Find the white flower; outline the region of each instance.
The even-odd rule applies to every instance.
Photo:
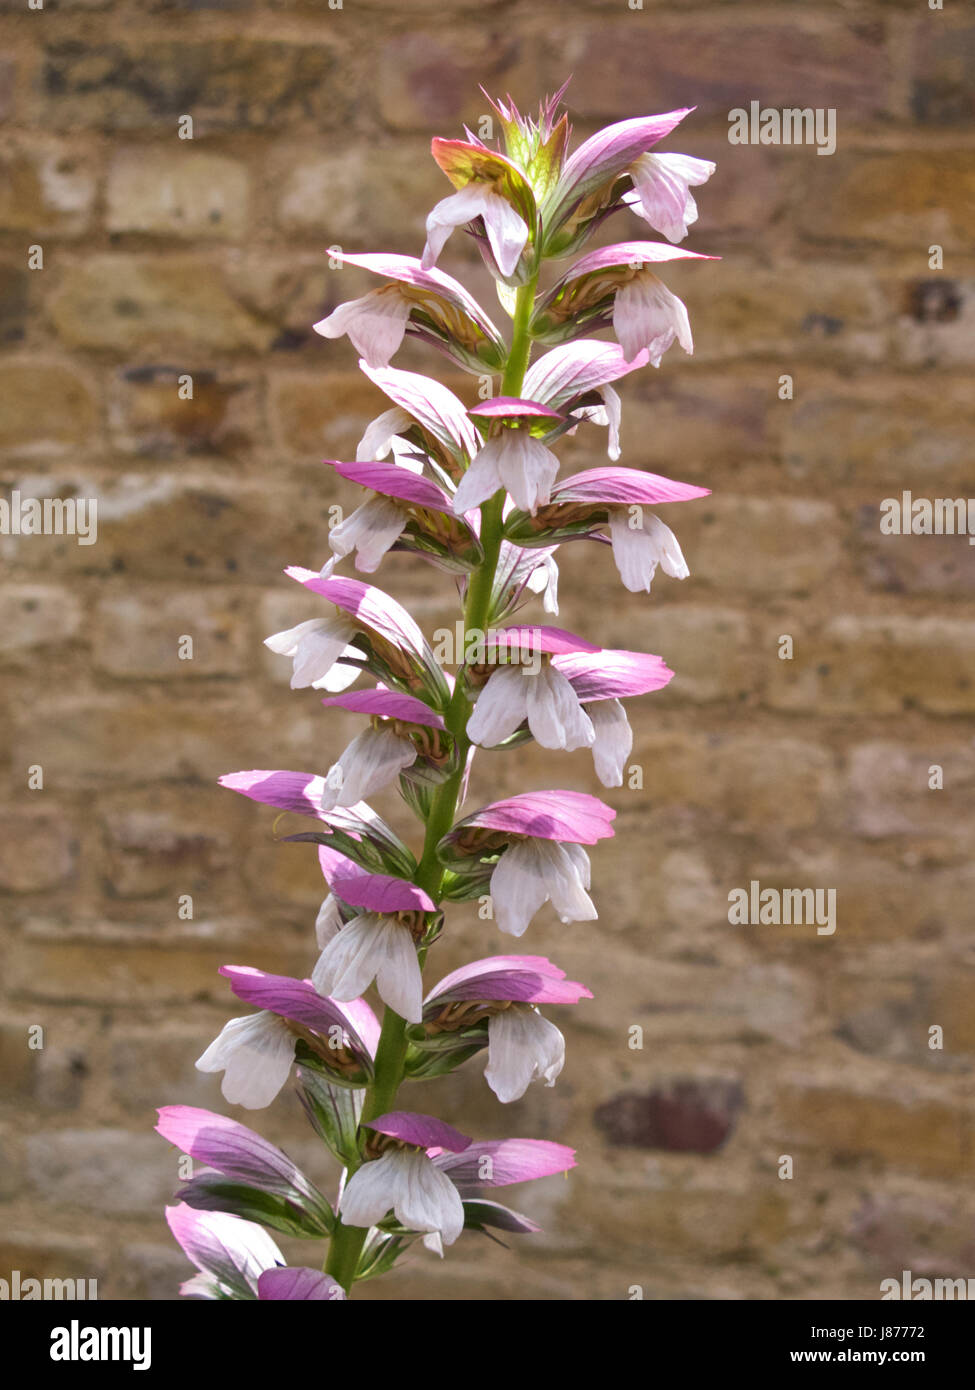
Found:
[[[349,643],[358,635],[355,626],[344,617],[336,617],[307,620],[290,629],[272,635],[265,639],[264,645],[277,654],[293,657],[292,689],[310,687],[335,691],[345,690],[361,673],[360,666],[344,664],[339,658],[362,655]]]
[[[501,667],[492,673],[480,694],[467,726],[467,733],[472,742],[484,746],[496,746],[512,735],[526,718],[534,739],[542,746],[551,749],[572,750],[593,745],[595,735],[592,723],[579,701],[569,680],[551,664],[543,664],[537,674],[515,665]]]
[[[399,451],[412,449],[408,441],[400,437],[401,432],[411,427],[414,422],[406,411],[397,406],[385,411],[368,425],[356,449],[356,461],[380,461],[386,458],[392,449],[397,462]]]
[[[323,901],[316,918],[315,926],[316,942],[321,951],[342,927],[345,922],[337,900],[331,891]]]
[[[550,900],[563,922],[595,920],[598,914],[586,890],[590,887],[590,869],[588,857],[580,845],[532,838],[512,843],[502,854],[492,873],[490,890],[497,924],[503,932],[517,937],[523,934],[532,917],[545,902]]]
[[[544,1079],[546,1085],[553,1086],[564,1065],[565,1055],[565,1040],[559,1029],[545,1018],[531,1005],[517,1003],[491,1017],[488,1022],[489,1058],[484,1074],[488,1084],[503,1104],[519,1099],[536,1077]]]
[[[409,1022],[418,1023],[422,1018],[422,976],[410,929],[394,917],[371,913],[362,913],[351,920],[325,946],[312,975],[312,983],[319,994],[344,1002],[358,999],[375,979],[379,994],[384,1002]]]
[[[678,579],[688,578],[689,570],[676,537],[670,529],[653,514],[647,515],[640,509],[639,518],[641,525],[633,525],[634,515],[630,507],[610,507],[609,512],[610,532],[614,559],[624,585],[630,592],[649,592],[658,562],[666,574]]]
[[[379,728],[368,727],[350,743],[337,762],[330,767],[325,777],[325,789],[321,798],[321,809],[327,812],[338,806],[347,807],[355,805],[394,780],[404,768],[416,761],[417,749],[409,738],[396,733],[391,726]]]
[[[618,393],[611,385],[606,384],[596,389],[603,399],[603,404],[582,407],[571,412],[571,417],[608,428],[607,452],[610,459],[616,461],[620,456],[621,399]],[[577,427],[573,427],[568,433],[575,434]]]
[[[542,596],[544,611],[557,616],[559,612],[558,595],[559,569],[554,556],[546,555],[532,571],[527,582],[527,587],[531,592]]]
[[[613,328],[626,360],[631,362],[644,348],[648,351],[652,365],[658,368],[664,353],[676,339],[685,352],[693,354],[693,343],[686,305],[650,271],[642,269],[616,292],[613,311]]]
[[[648,153],[639,157],[630,169],[635,191],[624,195],[624,201],[640,216],[674,244],[686,237],[689,225],[697,220],[698,209],[688,187],[703,185],[715,171],[716,165],[712,162],[680,154],[660,154]]]
[[[538,506],[549,503],[551,488],[558,474],[558,459],[552,451],[533,438],[526,429],[507,429],[487,442],[476,455],[460,482],[452,503],[455,515],[462,516],[491,497],[502,487],[506,488],[519,508],[534,515]]]
[[[230,1020],[197,1061],[196,1068],[204,1072],[225,1072],[220,1089],[228,1102],[254,1109],[268,1106],[287,1082],[294,1056],[296,1038],[283,1019],[266,1010],[255,1014]]]
[[[329,532],[329,544],[336,558],[342,558],[352,551],[356,552],[355,568],[361,572],[372,573],[377,569],[383,557],[400,536],[409,521],[405,509],[393,499],[379,494],[374,494]]]
[[[592,748],[595,769],[600,782],[607,787],[622,786],[626,763],[633,747],[633,735],[623,706],[617,698],[591,702],[586,708],[594,728],[595,738]]]
[[[447,1176],[437,1168],[423,1151],[418,1149],[395,1149],[361,1165],[346,1185],[339,1204],[340,1214],[345,1224],[367,1228],[378,1223],[392,1210],[400,1224],[410,1230],[438,1234],[448,1246],[456,1241],[464,1227],[464,1209],[458,1190]]]
[[[528,238],[528,229],[523,219],[508,201],[483,182],[472,181],[462,189],[439,202],[428,216],[426,224],[427,238],[421,261],[422,269],[429,270],[435,263],[454,228],[465,225],[479,216],[483,218],[492,253],[503,275],[510,276],[514,271]]]
[[[385,367],[402,343],[411,310],[411,303],[397,286],[385,286],[370,292],[358,299],[341,304],[328,316],[313,325],[314,331],[325,337],[334,339],[346,334],[371,369]]]

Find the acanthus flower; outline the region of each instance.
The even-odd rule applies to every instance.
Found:
[[[422,257],[330,252],[337,264],[377,274],[382,284],[341,304],[313,327],[324,337],[348,336],[360,355],[359,368],[390,402],[364,429],[351,461],[325,460],[340,501],[349,483],[365,490],[364,500],[333,527],[322,572],[294,565],[285,573],[321,601],[321,613],[267,639],[269,649],[292,660],[292,687],[328,691],[322,706],[364,716],[368,725],[317,772],[254,769],[223,776],[220,784],[279,813],[302,816],[305,827],[282,838],[315,846],[328,891],[313,922],[318,955],[306,980],[241,966],[221,967],[235,996],[256,1011],[230,1021],[198,1060],[200,1070],[222,1073],[223,1096],[250,1109],[264,1107],[291,1081],[312,1128],[344,1170],[333,1202],[279,1149],[245,1126],[193,1107],[163,1107],[158,1130],[199,1164],[167,1213],[176,1238],[200,1272],[182,1291],[203,1298],[320,1300],[344,1297],[358,1281],[385,1273],[416,1240],[439,1254],[465,1230],[533,1233],[536,1223],[486,1196],[493,1188],[569,1171],[575,1154],[563,1144],[519,1138],[476,1142],[435,1117],[394,1109],[400,1085],[447,1074],[486,1050],[485,1081],[502,1104],[518,1100],[533,1082],[553,1086],[565,1065],[566,1041],[546,1009],[592,997],[545,957],[500,955],[462,965],[425,990],[422,971],[447,929],[448,905],[478,899],[501,932],[519,937],[546,902],[564,923],[596,920],[587,849],[613,834],[614,809],[576,790],[521,792],[461,815],[473,770],[532,739],[549,751],[590,748],[603,786],[622,786],[634,741],[624,702],[666,687],[673,674],[660,655],[601,647],[561,628],[508,621],[531,600],[558,614],[559,545],[578,538],[610,546],[626,590],[648,591],[656,568],[683,578],[688,569],[674,534],[650,508],[705,496],[708,489],[632,469],[606,468],[560,477],[556,443],[592,423],[605,428],[608,457],[620,458],[622,402],[615,383],[661,358],[673,343],[693,349],[687,309],[653,273],[659,263],[706,258],[676,246],[698,214],[690,191],[711,176],[710,162],[654,150],[688,110],[618,122],[568,152],[570,129],[558,93],[527,119],[509,98],[490,102],[501,132],[498,150],[475,135],[433,142],[433,156],[454,188],[430,213]],[[371,575],[392,551],[416,554],[451,577],[464,609],[459,621],[429,642],[407,608],[383,590],[337,572],[346,564]],[[434,265],[460,226],[475,240],[512,326],[508,342],[463,286]],[[607,217],[629,206],[668,241],[628,241],[584,254],[547,289],[538,288],[545,261],[577,252]],[[490,383],[472,406],[436,379],[389,365],[408,335]],[[257,1223],[277,1232],[330,1242],[325,1268],[290,1267]],[[413,849],[365,800],[395,787],[423,826]],[[385,1006],[381,1023],[363,994],[374,989]],[[613,327],[618,343],[584,336]]]

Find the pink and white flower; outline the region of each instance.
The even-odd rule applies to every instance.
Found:
[[[509,277],[513,274],[529,237],[529,229],[524,220],[508,200],[487,183],[472,181],[434,206],[426,221],[427,238],[421,261],[424,271],[435,265],[445,244],[454,229],[482,217],[492,254],[503,275]]]
[[[388,277],[392,282],[340,306],[312,327],[322,336],[334,339],[346,334],[370,368],[386,367],[408,331],[442,348],[469,371],[493,370],[503,363],[504,342],[493,323],[461,284],[444,273],[411,257],[383,254],[352,255],[334,250],[330,253],[335,260]]]
[[[436,911],[435,903],[416,885],[379,875],[365,877],[351,876],[334,891],[364,910],[342,926],[327,943],[313,971],[312,982],[319,992],[339,1001],[353,1000],[375,981],[378,992],[386,1004],[407,1021],[418,1023],[422,1017],[422,976],[415,945],[424,925],[424,914]]]
[[[625,204],[674,244],[686,238],[689,226],[698,219],[698,208],[689,187],[703,185],[715,171],[716,166],[713,162],[681,154],[644,153],[631,166],[629,172],[633,182],[633,191],[622,196]]]
[[[395,781],[400,772],[416,763],[419,751],[410,731],[425,729],[444,731],[444,719],[420,699],[380,687],[374,690],[356,692],[323,700],[323,705],[343,708],[369,714],[374,718],[372,725],[356,737],[326,774],[321,806],[326,813],[337,807],[351,807],[366,799],[374,792]]]
[[[490,890],[497,926],[508,934],[521,937],[534,914],[549,900],[563,922],[595,920],[598,914],[588,894],[591,867],[583,846],[613,835],[611,823],[617,813],[598,799],[583,793],[565,790],[525,793],[489,805],[458,822],[441,843],[441,852],[478,856],[480,842],[509,841],[490,873]]]
[[[299,1036],[311,1044],[326,1064],[358,1072],[366,1081],[372,1075],[372,1061],[378,1036],[378,1023],[365,1001],[353,996],[341,1002],[322,996],[309,982],[275,975],[244,966],[223,966],[220,972],[228,978],[237,997],[259,1006],[260,1012],[230,1020],[196,1062],[198,1071],[224,1073],[221,1089],[226,1100],[250,1109],[264,1108],[274,1100],[289,1078]]]
[[[488,1064],[484,1074],[489,1085],[503,1104],[520,1098],[536,1077],[552,1087],[564,1066],[565,1042],[559,1029],[540,1014],[537,1004],[566,1004],[593,997],[584,986],[565,979],[565,974],[544,957],[499,956],[473,962],[449,974],[429,993],[424,1005],[424,1019],[442,1029],[463,1026],[487,1013]]]

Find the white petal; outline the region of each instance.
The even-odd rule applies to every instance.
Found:
[[[341,617],[335,617],[307,620],[290,629],[272,635],[265,639],[265,644],[273,653],[293,657],[293,672],[290,686],[295,689],[316,685],[326,677],[340,657],[348,653],[350,643],[357,631],[351,622]]]
[[[347,923],[325,947],[314,969],[312,981],[318,993],[345,1002],[358,998],[375,979],[378,990],[385,1003],[410,1022],[417,1023],[422,1019],[422,977],[414,943],[408,928],[392,918],[364,912]]]
[[[475,457],[461,479],[452,502],[452,509],[457,516],[461,516],[477,507],[501,489],[502,482],[498,469],[496,452],[485,446]]]
[[[474,710],[467,723],[467,735],[473,743],[488,747],[497,746],[514,733],[526,717],[527,709],[526,704],[528,680],[521,667],[505,666],[493,672],[480,692]]]
[[[619,459],[621,453],[620,446],[621,400],[619,393],[610,385],[606,384],[599,388],[604,401],[608,434],[607,452],[610,459],[614,461]]]
[[[342,304],[326,318],[313,325],[315,331],[328,338],[335,338],[347,334],[357,350],[371,369],[385,367],[402,343],[411,309],[410,302],[397,287],[385,286],[358,299]]]
[[[520,509],[534,515],[538,506],[549,503],[551,488],[557,478],[559,465],[557,456],[523,429],[506,429],[503,433],[487,443],[484,452],[494,447],[496,451],[498,472],[502,482]]]
[[[321,800],[321,808],[326,812],[338,806],[348,807],[368,798],[373,792],[393,782],[403,768],[412,765],[417,756],[417,749],[410,739],[398,734],[390,727],[375,729],[370,727],[357,736],[347,747],[336,764],[332,765],[325,777],[325,788]]]
[[[397,923],[390,923],[386,935],[385,957],[377,970],[376,985],[379,995],[390,1008],[411,1023],[420,1023],[423,1010],[423,993],[422,974],[413,939],[408,929]]]
[[[230,1020],[197,1061],[196,1068],[205,1072],[225,1071],[221,1088],[226,1101],[253,1109],[262,1108],[270,1104],[288,1080],[294,1056],[296,1038],[282,1019],[266,1010],[256,1014]]]
[[[688,577],[690,573],[677,539],[672,530],[657,517],[651,514],[647,523],[648,530],[657,548],[661,565],[665,573],[674,578],[681,579]]]
[[[527,586],[531,592],[542,595],[544,611],[557,616],[559,612],[558,597],[559,567],[553,555],[546,555],[532,572],[527,582]]]
[[[484,1075],[490,1087],[503,1104],[519,1099],[535,1077],[543,1078],[548,1086],[553,1086],[564,1065],[565,1055],[565,1042],[560,1030],[529,1005],[517,1004],[489,1018],[489,1060]]]
[[[490,887],[495,919],[500,930],[515,937],[520,937],[539,908],[548,900],[549,892],[542,866],[542,858],[538,846],[544,842],[533,840],[511,843],[501,856],[492,873]]]
[[[527,717],[533,737],[542,746],[549,749],[571,750],[592,745],[596,737],[591,720],[583,708],[569,680],[557,669],[547,664],[542,666],[537,675],[527,676]]]
[[[439,1232],[445,1244],[452,1244],[463,1230],[464,1216],[463,1205],[455,1184],[420,1150],[391,1150],[375,1160],[364,1163],[349,1180],[339,1204],[340,1213],[347,1224],[365,1227],[377,1224],[392,1209],[399,1222],[407,1229],[422,1232]]]
[[[633,734],[622,703],[617,699],[593,701],[586,706],[595,732],[595,741],[592,746],[595,769],[600,782],[607,787],[622,786],[626,763],[633,747]]]
[[[586,890],[589,886],[589,859],[580,845],[563,845],[552,842],[545,843],[552,852],[552,857],[546,872],[546,879],[552,905],[562,922],[596,920],[598,914]]]
[[[490,246],[495,259],[503,275],[509,276],[513,274],[528,238],[528,227],[518,212],[500,195],[489,193],[485,199],[482,213]]]
[[[693,353],[693,344],[686,306],[650,271],[640,270],[634,278],[618,290],[614,300],[613,319],[614,330],[627,361],[632,361],[644,347],[648,350],[651,364],[658,367],[664,353],[676,339],[687,353]]]
[[[407,524],[408,517],[402,506],[392,499],[378,495],[374,495],[329,532],[329,544],[336,556],[343,557],[354,550],[357,554],[356,569],[370,574],[378,568],[382,558],[399,537]]]
[[[383,413],[368,425],[356,449],[356,461],[379,461],[387,457],[397,436],[412,425],[412,418],[400,407],[393,407]]]
[[[428,270],[435,264],[447,240],[454,229],[482,216],[493,254],[503,274],[508,277],[513,273],[528,237],[528,228],[516,210],[503,198],[483,183],[471,182],[462,189],[439,202],[428,216],[426,224],[427,238],[421,261],[422,268]]]
[[[641,508],[634,514],[629,507],[613,507],[608,510],[613,556],[624,586],[631,592],[649,592],[657,565],[663,558],[660,541],[666,540],[653,525],[655,519]],[[676,537],[672,542],[676,547]]]
[[[630,171],[633,180],[635,193],[626,199],[647,222],[673,243],[681,241],[687,234],[688,227],[697,219],[697,206],[688,186],[704,184],[715,170],[715,163],[679,154],[659,154],[647,153],[636,160]]]
[[[333,894],[329,893],[322,903],[317,916],[315,926],[316,939],[319,949],[323,949],[342,927],[344,920],[337,900]]]

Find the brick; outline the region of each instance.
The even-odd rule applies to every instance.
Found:
[[[820,266],[806,261],[799,265],[769,269],[759,266],[735,268],[724,262],[716,274],[714,265],[666,266],[661,279],[686,302],[695,336],[695,363],[759,355],[772,358],[768,373],[769,401],[777,398],[780,374],[797,376],[804,356],[814,357],[818,366],[841,361],[876,362],[886,358],[893,313],[889,295],[874,273],[833,263]]]
[[[23,939],[11,944],[7,953],[6,982],[12,996],[63,1002],[77,1001],[89,1004],[116,1005],[121,999],[129,1008],[154,1004],[184,1007],[188,998],[226,1004],[225,980],[218,973],[219,967],[246,951],[249,962],[273,973],[301,975],[308,969],[308,952],[262,944],[256,932],[250,946],[154,949],[151,945],[119,944],[118,939],[61,941],[51,938]]]
[[[51,1130],[30,1136],[26,1143],[32,1185],[37,1191],[52,1193],[60,1204],[78,1206],[110,1216],[140,1215],[169,1198],[179,1181],[171,1149],[155,1134],[133,1133],[117,1128]]]
[[[911,1270],[915,1277],[968,1278],[971,1251],[970,1214],[960,1221],[958,1203],[932,1193],[881,1192],[865,1194],[850,1215],[847,1227],[850,1240],[860,1259],[881,1277],[890,1277],[891,1271]]]
[[[437,130],[444,135],[462,137],[462,122],[474,122],[490,110],[478,86],[482,83],[488,91],[515,89],[520,85],[537,86],[536,54],[534,41],[501,26],[488,29],[481,25],[477,29],[452,32],[448,43],[441,31],[416,31],[386,42],[379,51],[376,85],[381,116],[394,130]]]
[[[972,87],[975,76],[975,28],[926,22],[926,18],[917,23],[911,47],[911,104],[914,117],[921,125],[967,124],[975,111],[972,95]]]
[[[21,267],[21,262],[12,265],[9,261],[0,265],[0,343],[12,344],[21,343],[25,339],[30,300],[29,287],[29,272]]]
[[[131,1113],[150,1114],[159,1106],[176,1103],[220,1110],[223,1104],[220,1091],[220,1076],[195,1070],[194,1063],[223,1025],[220,1021],[210,1030],[205,1026],[192,1031],[185,1030],[176,1035],[155,1028],[135,1031],[118,1031],[113,1035],[111,1049],[111,1077],[114,1095],[123,1109]],[[227,989],[225,1000],[229,1016],[239,1006]]]
[[[450,185],[430,155],[427,140],[384,145],[343,142],[341,148],[312,153],[286,142],[274,151],[268,167],[278,226],[285,232],[310,234],[324,245],[340,244],[354,251],[361,246],[389,244],[418,255],[425,237],[425,218],[433,204],[449,194]]]
[[[761,498],[720,496],[701,499],[698,504],[674,515],[674,525],[696,582],[713,584],[725,592],[736,588],[767,593],[770,582],[778,593],[802,593],[819,587],[824,573],[841,566],[840,519],[833,504],[805,498],[765,500]]]
[[[0,1075],[2,1079],[2,1098],[5,1103],[18,1102],[33,1095],[38,1071],[39,1050],[32,1049],[28,1046],[30,1025],[38,1020],[5,1018],[0,1023]]]
[[[872,484],[884,489],[877,497],[912,488],[920,493],[919,479],[927,486],[954,474],[964,475],[969,463],[969,443],[975,420],[965,382],[942,377],[934,390],[933,383],[919,384],[916,379],[876,375],[860,388],[834,380],[808,383],[799,375],[795,402],[782,405],[776,417],[780,430],[782,463],[792,477]]]
[[[75,874],[79,845],[74,825],[67,817],[54,811],[33,810],[0,814],[0,888],[6,891],[26,893],[43,891],[58,887],[72,880]]]
[[[599,1191],[588,1184],[573,1203],[573,1230],[591,1240],[610,1243],[614,1250],[641,1252],[635,1267],[640,1272],[646,1269],[645,1252],[651,1248],[658,1255],[678,1255],[686,1259],[689,1252],[702,1253],[710,1258],[744,1260],[755,1250],[773,1248],[786,1236],[790,1224],[787,1200],[768,1183],[764,1188],[753,1183],[736,1191],[710,1184],[702,1188],[648,1187],[644,1174],[641,1182],[628,1184],[613,1176],[605,1176]],[[640,1281],[632,1276],[620,1279],[620,1297],[626,1296],[629,1286]]]
[[[229,741],[221,748],[215,744],[214,733],[238,706],[221,707],[215,702],[186,704],[177,712],[170,700],[151,702],[141,697],[73,697],[69,700],[46,702],[23,712],[18,720],[19,753],[24,769],[33,762],[43,765],[46,788],[123,785],[127,782],[193,778],[216,779],[233,753]],[[180,727],[180,739],[173,740],[173,727]]]
[[[243,238],[247,226],[249,182],[246,166],[236,159],[194,150],[192,142],[178,141],[173,149],[151,148],[128,148],[115,153],[108,172],[106,224],[110,232],[146,233],[200,239],[230,240]]]
[[[123,452],[156,459],[165,459],[210,454],[238,459],[252,449],[262,429],[257,381],[245,374],[185,364],[181,366],[147,365],[124,368],[113,377],[109,394],[109,430],[114,447]]]
[[[36,121],[47,127],[66,130],[81,125],[112,131],[151,129],[156,132],[169,128],[175,141],[180,116],[192,115],[194,138],[223,129],[275,129],[303,122],[317,129],[340,129],[349,115],[350,81],[335,52],[326,42],[302,44],[254,37],[164,39],[135,37],[130,42],[86,42],[72,38],[54,41],[45,49],[33,100]]]
[[[28,572],[47,571],[56,564],[60,572],[107,576],[137,575],[142,582],[246,582],[291,584],[280,576],[287,565],[312,563],[318,569],[327,555],[328,507],[328,473],[318,462],[269,491],[266,483],[241,478],[234,484],[218,475],[187,470],[123,475],[106,480],[61,474],[47,478],[43,495],[22,488],[24,495],[78,496],[97,499],[97,544],[81,545],[75,535],[3,537],[0,546]]]
[[[975,215],[975,159],[970,152],[904,151],[894,153],[865,153],[840,147],[832,158],[815,160],[796,171],[807,213],[801,221],[804,236],[816,240],[897,247],[916,254],[934,242],[951,248],[963,241]],[[943,191],[950,185],[953,197],[946,200]]]
[[[33,1230],[16,1228],[6,1231],[0,1247],[0,1267],[7,1278],[8,1272],[19,1269],[22,1280],[29,1278],[46,1279],[93,1279],[98,1283],[102,1280],[106,1264],[104,1253],[98,1251],[95,1240],[90,1237],[79,1237],[68,1233],[60,1234],[50,1229],[40,1234]]]
[[[0,161],[0,220],[6,229],[30,234],[28,240],[46,236],[78,236],[88,228],[95,199],[96,183],[93,159],[85,152],[73,152],[72,148],[14,138],[9,144]]]
[[[678,1078],[643,1093],[622,1092],[605,1100],[594,1112],[594,1122],[612,1145],[670,1152],[712,1153],[722,1148],[729,1138],[744,1102],[744,1093],[740,1082],[721,1079]]]
[[[785,710],[815,709],[819,713],[894,714],[913,707],[935,714],[964,714],[975,708],[975,637],[967,621],[951,617],[865,616],[846,614],[828,621],[819,631],[799,636],[793,661],[771,663],[767,699],[773,708]]]
[[[34,584],[8,585],[0,589],[0,656],[10,659],[36,659],[37,651],[59,646],[78,635],[82,619],[81,607],[76,595],[67,590],[50,585]]]
[[[273,337],[273,328],[263,322],[239,300],[234,279],[202,261],[182,259],[144,259],[104,254],[65,270],[61,285],[51,300],[50,313],[59,338],[69,348],[127,353],[188,348],[195,354],[206,351],[227,352],[268,349]]]
[[[118,899],[168,896],[173,905],[181,894],[190,892],[199,911],[205,911],[227,887],[228,874],[238,878],[241,867],[237,849],[245,841],[251,819],[247,802],[208,785],[200,788],[159,786],[149,806],[142,791],[117,792],[100,802],[100,817],[104,838],[103,872],[106,892]]]
[[[356,446],[370,420],[381,414],[388,402],[362,373],[317,371],[305,373],[274,373],[269,381],[268,400],[274,434],[279,446],[307,461],[328,457],[354,459]],[[331,470],[323,469],[321,475],[323,493],[328,492],[330,502],[339,484]]]
[[[778,1103],[778,1129],[784,1152],[790,1152],[789,1144],[807,1146],[823,1160],[839,1163],[859,1162],[937,1177],[952,1178],[967,1170],[967,1150],[971,1137],[971,1125],[965,1114],[936,1099],[916,1102],[834,1086],[806,1086],[799,1083],[782,1089]]]
[[[792,16],[779,24],[731,17],[720,23],[712,14],[667,16],[632,13],[615,21],[567,22],[546,49],[548,85],[563,79],[557,74],[575,72],[569,98],[581,117],[619,120],[621,111],[667,111],[695,103],[697,107],[685,128],[710,117],[725,120],[729,110],[757,100],[764,106],[836,107],[843,122],[881,114],[888,109],[889,64],[881,25],[853,26],[816,16]],[[693,153],[686,130],[678,147]],[[647,73],[652,74],[652,99],[648,98]]]
[[[85,377],[65,366],[43,361],[14,361],[6,362],[0,375],[0,387],[4,400],[4,412],[0,427],[0,448],[15,458],[36,458],[48,456],[64,456],[86,446],[96,426],[97,409]]]
[[[942,535],[887,535],[880,532],[879,504],[859,507],[857,515],[857,527],[859,534],[858,560],[868,587],[891,593],[957,595],[970,596],[975,590],[975,550],[966,534]]]
[[[909,836],[916,840],[954,843],[968,834],[966,813],[975,784],[975,753],[969,743],[947,743],[934,738],[921,747],[909,747],[903,743],[877,739],[854,747],[849,754],[845,796],[850,824],[856,832],[874,840],[894,836]],[[933,790],[929,785],[933,765],[942,768],[943,788]]]
[[[756,683],[760,663],[755,651],[747,616],[732,609],[695,607],[687,604],[652,606],[640,626],[640,648],[648,647],[661,656],[676,674],[668,686],[650,696],[651,707],[747,698]],[[597,623],[590,622],[585,631],[602,646],[624,648],[633,642],[633,614],[606,606]],[[619,581],[614,567],[609,584]]]
[[[975,348],[972,341],[972,327],[975,322],[975,279],[955,279],[933,271],[929,276],[916,278],[901,286],[901,311],[893,344],[896,362],[915,367],[966,366],[975,361]]]
[[[253,654],[249,630],[249,603],[244,594],[198,588],[140,597],[134,594],[101,600],[95,611],[93,630],[93,658],[96,666],[113,676],[181,680],[243,673]],[[192,649],[185,644],[187,636],[192,642]]]

